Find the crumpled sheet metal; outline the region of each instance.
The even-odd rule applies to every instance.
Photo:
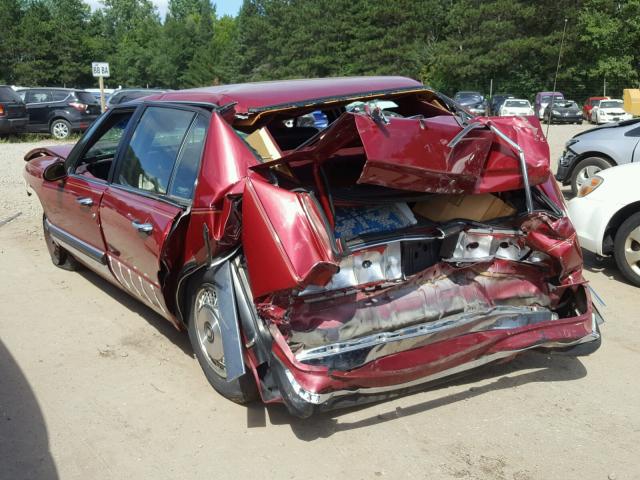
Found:
[[[396,330],[400,328],[443,318],[449,315],[467,312],[486,311],[497,305],[531,306],[550,307],[550,298],[541,273],[536,267],[525,265],[514,265],[514,262],[496,260],[491,264],[477,264],[463,268],[454,268],[439,263],[404,283],[375,292],[362,292],[342,297],[313,302],[300,301],[293,305],[289,317],[290,334],[289,345],[302,345],[307,348],[360,337],[377,332]]]

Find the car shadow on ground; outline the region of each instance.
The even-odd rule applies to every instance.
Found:
[[[584,270],[595,273],[600,273],[612,279],[628,284],[628,282],[620,272],[613,257],[601,257],[589,251],[583,250]]]
[[[59,478],[56,466],[49,450],[48,434],[42,411],[25,375],[5,345],[0,340],[0,479],[55,479]]]
[[[185,332],[180,332],[166,319],[127,293],[106,280],[97,274],[87,269],[83,269],[78,273],[97,288],[106,293],[119,303],[128,308],[131,312],[136,314],[143,318],[162,335],[182,350],[185,355],[193,358],[193,351],[191,345]]]
[[[572,381],[585,377],[588,372],[578,358],[532,351],[523,353],[511,362],[483,367],[449,383],[425,389],[425,391],[443,391],[443,396],[406,407],[390,408],[386,411],[355,421],[341,421],[341,417],[350,412],[367,409],[370,405],[318,414],[308,419],[293,418],[282,405],[267,406],[256,404],[248,405],[247,418],[248,428],[257,428],[266,426],[267,420],[274,425],[289,424],[297,438],[304,441],[313,441],[320,438],[327,438],[337,433],[371,426],[404,418],[499,390],[517,388],[528,383]],[[471,385],[467,390],[447,394],[446,387],[453,386]],[[477,386],[470,384],[492,379],[489,383]]]

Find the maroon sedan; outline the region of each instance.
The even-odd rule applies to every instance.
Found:
[[[138,299],[188,334],[202,369],[215,390],[234,401],[284,402],[292,414],[305,417],[317,411],[387,398],[419,388],[428,382],[517,355],[529,349],[552,349],[576,356],[591,353],[600,346],[599,319],[582,273],[582,254],[558,188],[549,171],[549,150],[538,121],[532,117],[469,118],[456,103],[414,80],[398,77],[367,77],[254,83],[169,92],[115,107],[101,116],[74,147],[39,148],[28,153],[25,177],[42,202],[44,231],[51,258],[58,267],[72,270],[84,265]],[[312,121],[322,114],[329,120],[326,129]]]

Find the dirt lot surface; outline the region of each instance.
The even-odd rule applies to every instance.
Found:
[[[243,407],[224,400],[210,388],[193,356],[186,335],[177,332],[164,320],[91,272],[73,273],[57,269],[50,263],[41,232],[41,209],[36,197],[26,197],[22,176],[24,152],[39,144],[0,144],[0,479],[59,479],[314,478],[531,479],[640,479],[640,324],[638,316],[638,289],[623,282],[611,261],[599,262],[587,254],[585,274],[606,302],[603,347],[591,357],[574,359],[529,352],[507,365],[489,367],[450,385],[364,408],[318,416],[304,421],[289,417],[283,408]],[[554,164],[566,140],[584,126],[554,126],[549,134]],[[20,211],[20,216],[7,223],[2,222]]]

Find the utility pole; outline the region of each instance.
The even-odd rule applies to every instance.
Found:
[[[603,84],[603,96],[606,96],[606,77],[604,77]]]
[[[549,106],[549,111],[552,112],[553,106],[557,84],[557,77],[558,75],[563,47],[568,19],[566,17],[564,20],[564,26],[561,41],[558,58],[555,76],[554,78],[553,89]],[[549,129],[551,122],[551,113],[549,118],[547,125],[545,136],[548,140],[548,135]]]

